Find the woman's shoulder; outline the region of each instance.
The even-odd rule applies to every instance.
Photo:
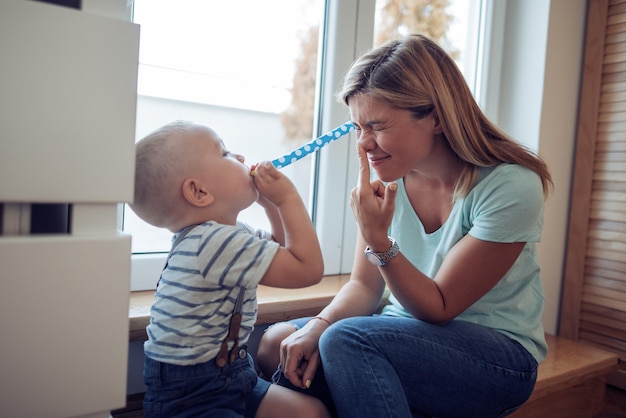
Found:
[[[541,180],[538,175],[531,170],[521,166],[512,164],[503,164],[483,171],[488,174],[483,177],[464,199],[463,206],[463,211],[472,226],[473,235],[480,239],[495,240],[506,240],[516,231],[526,240],[535,240],[528,235],[528,231],[540,231],[544,202],[544,198]]]
[[[515,213],[519,215],[527,210],[529,214],[535,214],[542,210],[544,202],[543,188],[540,177],[533,171],[520,165],[510,164],[501,164],[497,166],[482,169],[477,183],[465,198],[464,205],[466,211],[470,211],[475,217],[479,214],[490,214],[503,211],[510,214]]]
[[[539,179],[539,176],[535,172],[528,168],[518,164],[502,163],[495,166],[485,167],[481,167],[479,178],[486,179],[486,178],[495,179],[504,176],[512,177],[535,178]]]
[[[538,190],[543,200],[543,192],[541,178],[532,170],[517,164],[508,164],[504,163],[491,167],[484,167],[480,169],[477,183],[474,187],[471,192],[480,193],[488,192],[489,193],[499,192],[508,195],[515,194],[515,195],[531,193],[535,195]]]

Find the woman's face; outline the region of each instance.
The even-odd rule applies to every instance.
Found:
[[[387,102],[374,96],[366,94],[358,94],[349,99],[349,104],[351,119],[356,128],[358,145],[366,150],[371,167],[376,173],[379,179],[386,182],[398,180],[414,170],[419,171],[427,171],[429,167],[437,162],[438,143],[443,142],[437,135],[441,133],[441,129],[432,111],[428,116],[418,119],[409,111],[392,107]]]

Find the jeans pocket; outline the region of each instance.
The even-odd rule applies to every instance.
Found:
[[[179,409],[186,411],[195,411],[199,414],[215,409],[220,411],[229,410],[234,411],[243,415],[245,411],[245,399],[252,391],[256,383],[257,376],[255,370],[251,367],[246,359],[240,359],[215,375],[185,380],[185,397],[177,402]]]

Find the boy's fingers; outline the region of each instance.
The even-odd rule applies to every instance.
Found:
[[[253,164],[250,168],[250,174],[251,176],[255,176],[256,174],[256,169],[258,165],[259,164]]]

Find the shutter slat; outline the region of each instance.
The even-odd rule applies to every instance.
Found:
[[[611,191],[626,192],[626,184],[617,182],[603,181],[593,181],[593,186],[594,190],[602,190]]]
[[[622,301],[610,298],[595,295],[587,293],[583,293],[582,300],[588,303],[597,304],[613,308],[619,310],[626,310],[626,301]]]
[[[610,270],[616,271],[621,273],[626,274],[626,261],[622,260],[608,260],[600,258],[586,257],[585,262],[585,268],[591,267],[595,267]]]
[[[593,180],[602,181],[608,181],[621,182],[626,183],[626,173],[622,172],[594,172],[593,177],[592,175]]]
[[[586,274],[584,280],[586,286],[589,286],[590,289],[595,287],[612,291],[619,293],[622,295],[617,294],[613,295],[615,299],[621,300],[626,299],[626,280],[614,280],[609,278],[601,277],[597,275],[592,275]],[[590,293],[595,294],[602,295],[594,290],[590,290]]]
[[[596,158],[597,163],[595,166],[595,170],[599,170],[605,172],[618,172],[626,172],[626,163],[619,161],[612,161],[610,162],[598,161],[598,158]]]
[[[608,317],[601,315],[596,315],[592,313],[587,312],[583,310],[581,314],[581,324],[588,323],[594,323],[601,324],[613,330],[618,330],[626,332],[626,323],[618,319],[612,319]]]
[[[625,171],[626,169],[626,152],[597,152],[595,155],[595,161],[600,162],[621,162],[623,165]]]
[[[591,195],[592,200],[600,200],[609,201],[622,202],[626,203],[626,192],[623,193],[617,192],[597,191],[593,191]]]
[[[625,136],[623,132],[603,131],[599,132],[597,138],[598,144],[605,142],[605,143],[609,143],[615,146],[620,146],[615,144],[626,144],[626,140]]]
[[[619,14],[615,14],[609,15],[609,17],[607,23],[609,25],[613,25],[621,23],[626,23],[626,13],[623,13]]]
[[[616,352],[620,354],[621,358],[626,358],[626,343],[622,340],[617,339],[609,337],[605,337],[601,335],[585,331],[581,331],[580,338],[593,343],[597,344],[597,346]]]
[[[621,262],[624,260],[624,253],[622,253],[615,251],[601,250],[597,250],[593,248],[588,248],[588,253],[586,254],[590,257]]]
[[[615,321],[622,324],[626,327],[626,312],[612,309],[604,306],[592,304],[583,303],[581,306],[581,311],[590,314],[607,318],[612,321]]]
[[[626,82],[618,82],[614,83],[606,83],[602,85],[601,89],[602,93],[622,92],[626,91]],[[622,50],[626,51],[626,42],[622,42],[611,47],[611,48],[607,47],[606,52],[610,49],[617,51],[618,50]],[[600,100],[602,103],[602,95]]]
[[[622,112],[626,111],[626,102],[621,100],[609,100],[609,97],[605,97],[605,95],[600,96],[606,99],[601,101],[599,111],[599,117],[606,113],[613,113]]]
[[[622,283],[626,283],[626,274],[618,271],[607,269],[598,268],[590,266],[585,267],[585,277],[589,277],[606,279]],[[616,285],[611,283],[607,283],[610,285]]]
[[[623,135],[626,133],[626,122],[621,121],[623,122],[614,122],[606,123],[600,122],[598,125],[598,131],[601,132],[618,132],[622,134]],[[622,136],[620,140],[620,141],[624,141],[624,137]]]

